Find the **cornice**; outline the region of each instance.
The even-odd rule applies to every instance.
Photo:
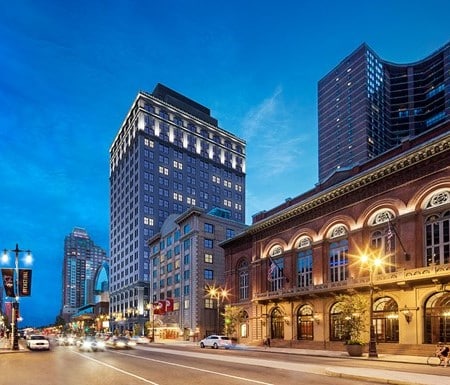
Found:
[[[345,181],[335,185],[281,211],[262,221],[250,226],[241,236],[252,235],[292,218],[298,215],[309,211],[331,201],[338,199],[347,194],[358,190],[369,185],[382,180],[406,169],[412,167],[429,160],[435,156],[441,154],[450,150],[450,132],[433,139],[419,147],[414,148],[373,167],[373,168]]]

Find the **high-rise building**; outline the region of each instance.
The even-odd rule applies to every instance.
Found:
[[[110,311],[116,321],[133,318],[137,324],[144,314],[147,305],[151,302],[149,296],[150,272],[150,258],[147,240],[159,232],[169,214],[181,214],[189,208],[195,206],[208,211],[216,207],[223,209],[229,219],[243,223],[245,219],[245,141],[219,127],[216,119],[212,117],[208,108],[158,83],[152,93],[139,92],[110,148]]]
[[[61,315],[67,322],[73,314],[75,314],[78,308],[95,302],[95,295],[94,284],[96,273],[108,260],[107,255],[105,250],[95,244],[84,228],[74,228],[72,232],[65,237],[64,246],[64,256],[62,276],[62,302]]]
[[[403,65],[390,63],[382,59],[364,43],[320,80],[318,86],[319,150],[319,182],[325,181],[337,171],[345,170],[361,164],[400,144],[402,140],[420,135],[448,121],[450,114],[450,42],[443,47],[419,62]]]

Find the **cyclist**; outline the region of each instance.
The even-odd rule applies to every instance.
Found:
[[[443,361],[444,365],[444,367],[447,367],[450,357],[450,351],[449,347],[441,342],[439,342],[437,346],[436,355]]]

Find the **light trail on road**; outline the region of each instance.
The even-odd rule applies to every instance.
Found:
[[[273,384],[256,380],[254,380],[238,376],[228,374],[195,367],[179,364],[171,362],[144,357],[139,356],[127,353],[117,352],[118,354],[149,361],[178,367],[185,369],[193,370],[202,372],[215,375],[236,379],[240,381],[244,381],[264,385],[273,385]]]
[[[93,358],[89,356],[72,350],[72,352],[81,356],[86,359],[90,360],[99,364],[107,367],[117,371],[121,373],[132,377],[150,384],[155,385],[159,385],[159,384],[142,377],[134,374],[130,372],[126,371],[114,366],[101,361]]]

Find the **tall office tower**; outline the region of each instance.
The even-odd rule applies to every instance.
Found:
[[[225,210],[228,218],[241,223],[245,222],[245,141],[218,127],[218,122],[210,114],[209,109],[158,83],[152,93],[139,92],[110,148],[110,311],[117,321],[126,319],[141,319],[149,303],[150,266],[149,251],[146,241],[160,231],[162,225],[169,214],[181,214],[189,208],[195,206],[208,211],[216,207]]]
[[[421,61],[404,65],[394,64],[383,60],[364,43],[320,80],[318,86],[319,137],[319,182],[325,181],[337,171],[348,169],[365,162],[396,146],[405,138],[414,137],[443,124],[450,119],[450,42],[446,45]]]
[[[97,270],[102,268],[103,264],[108,261],[106,251],[100,247],[95,245],[93,241],[85,230],[81,228],[74,228],[72,232],[65,237],[64,246],[64,256],[62,276],[62,302],[61,315],[66,321],[70,320],[71,315],[75,314],[79,307],[95,302],[94,281]]]

